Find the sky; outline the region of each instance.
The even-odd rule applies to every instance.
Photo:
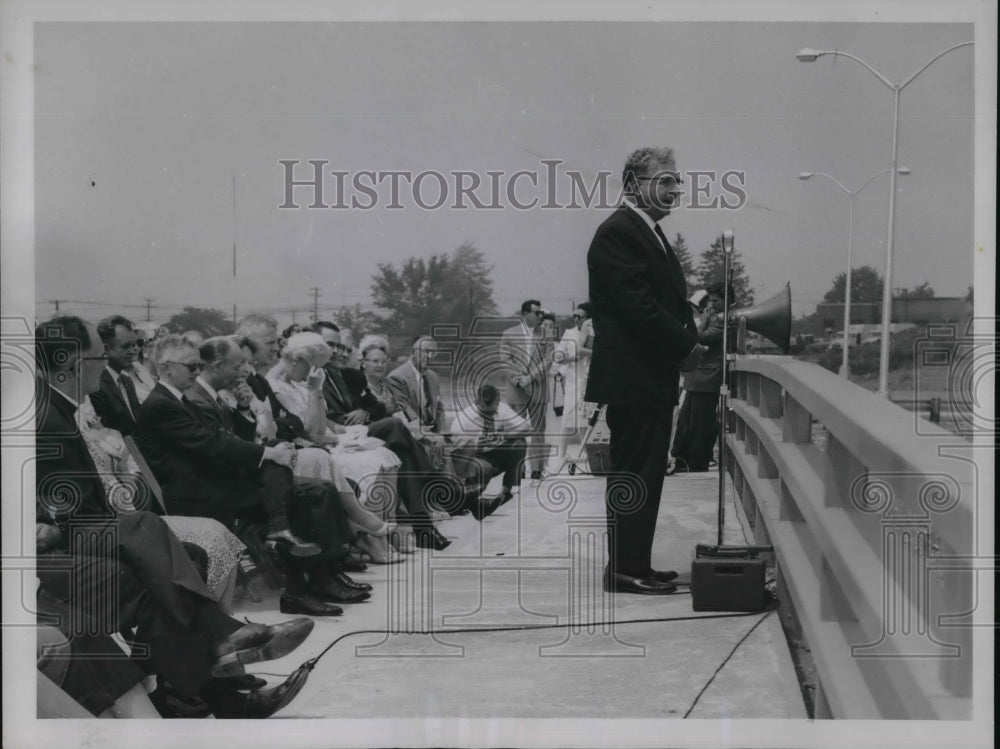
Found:
[[[309,159],[326,160],[325,170],[475,171],[488,184],[487,171],[538,173],[537,190],[523,177],[517,194],[543,202],[550,185],[543,159],[559,159],[557,203],[568,203],[568,169],[591,181],[600,170],[619,176],[627,154],[644,144],[672,146],[680,171],[742,172],[748,203],[739,209],[681,207],[662,223],[668,237],[680,232],[696,256],[725,228],[731,228],[759,302],[791,283],[794,313],[811,312],[847,264],[849,198],[830,181],[796,179],[801,171],[827,172],[852,190],[890,164],[892,93],[862,66],[842,57],[801,64],[794,55],[802,47],[849,50],[891,80],[904,79],[937,52],[974,37],[971,23],[702,23],[669,22],[308,23],[45,23],[34,28],[36,314],[51,315],[54,300],[93,319],[118,311],[145,320],[144,299],[152,299],[154,321],[188,305],[277,311],[290,323],[290,309],[311,310],[313,286],[318,288],[321,317],[341,304],[370,304],[371,277],[379,264],[449,252],[468,241],[492,262],[496,302],[505,314],[530,297],[564,315],[587,294],[586,253],[593,232],[610,210],[607,206],[521,210],[513,207],[455,210],[453,178],[447,206],[434,210],[417,206],[404,182],[400,209],[391,209],[386,183],[373,209],[308,209],[312,191],[297,189],[298,209],[284,209],[284,160],[301,160],[295,178],[310,177]],[[940,296],[964,296],[973,279],[973,48],[962,48],[942,57],[909,85],[901,95],[899,163],[913,171],[898,182],[894,287],[929,282]],[[884,270],[889,181],[883,174],[856,196],[853,231],[854,263]],[[435,202],[438,183],[428,179],[421,192],[425,205]],[[333,177],[325,180],[326,202],[332,204]],[[613,198],[621,184],[615,175],[608,182]],[[232,272],[232,243],[237,245],[237,275]]]

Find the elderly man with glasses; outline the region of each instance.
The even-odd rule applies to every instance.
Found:
[[[675,571],[655,571],[651,566],[651,551],[660,503],[674,408],[678,399],[680,372],[696,368],[703,352],[687,298],[686,284],[682,267],[659,224],[679,201],[681,180],[671,148],[641,148],[632,153],[623,168],[624,203],[598,227],[588,252],[589,292],[596,332],[585,400],[607,405],[612,471],[607,477],[606,506],[608,520],[609,558],[604,581],[605,591],[659,595],[675,592]]]

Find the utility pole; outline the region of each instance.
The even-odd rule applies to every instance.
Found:
[[[154,301],[152,298],[145,298],[146,308],[146,322],[151,322],[151,302]]]
[[[234,303],[232,306],[232,320],[234,325],[236,324],[237,320],[237,305]]]
[[[320,291],[318,287],[312,287],[310,290],[313,295],[313,311],[312,320],[314,324],[318,320],[318,301],[319,291]]]

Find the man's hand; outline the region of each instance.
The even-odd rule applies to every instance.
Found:
[[[295,447],[290,443],[284,442],[273,446],[265,447],[263,459],[283,466],[291,467],[293,456],[295,453]]]
[[[345,414],[345,424],[350,425],[355,425],[364,424],[367,418],[367,413],[362,409],[356,409]]]
[[[233,387],[231,391],[237,402],[240,407],[245,408],[249,407],[255,397],[252,389],[245,380],[240,379]]]
[[[697,343],[680,365],[678,369],[682,372],[690,372],[697,368],[701,360],[703,355],[709,348]]]
[[[36,553],[41,553],[53,548],[59,544],[63,537],[62,531],[57,526],[45,523],[36,522]]]

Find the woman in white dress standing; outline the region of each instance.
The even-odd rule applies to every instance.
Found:
[[[573,316],[574,325],[565,331],[554,353],[554,366],[557,375],[561,377],[564,390],[563,415],[550,468],[559,466],[566,454],[567,445],[571,437],[577,442],[581,441],[589,418],[595,410],[595,406],[584,401],[584,396],[592,351],[593,333],[590,302],[584,302],[576,306]]]

